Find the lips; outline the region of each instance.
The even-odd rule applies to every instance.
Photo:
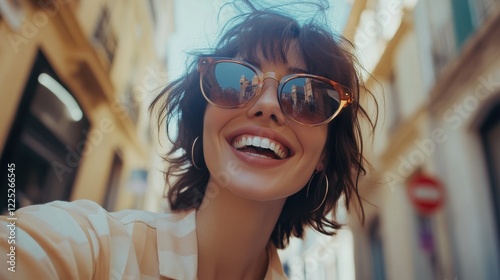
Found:
[[[290,150],[284,144],[272,139],[260,136],[250,135],[252,134],[244,134],[236,136],[232,139],[231,144],[237,150],[254,156],[263,158],[276,159],[280,160],[285,159],[290,156]]]

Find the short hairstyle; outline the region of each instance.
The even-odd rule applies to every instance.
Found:
[[[286,63],[287,48],[292,40],[298,42],[299,50],[310,73],[326,77],[340,84],[351,93],[354,101],[328,124],[328,133],[325,148],[325,167],[322,175],[327,174],[329,181],[329,189],[326,200],[317,211],[310,212],[321,204],[325,193],[325,179],[321,176],[311,181],[311,193],[306,197],[306,186],[296,193],[288,197],[271,236],[273,243],[279,248],[285,248],[291,236],[302,237],[306,226],[311,226],[322,234],[332,235],[342,226],[334,216],[340,196],[345,195],[345,206],[348,211],[353,199],[358,205],[364,222],[364,214],[358,189],[359,176],[366,173],[360,122],[360,117],[366,118],[373,132],[375,124],[359,103],[361,88],[360,76],[356,67],[358,65],[352,52],[353,46],[348,40],[317,23],[310,21],[301,25],[291,17],[275,11],[266,10],[256,11],[239,15],[219,38],[218,42],[213,49],[192,54],[193,60],[184,75],[170,84],[155,98],[150,109],[159,107],[158,128],[166,123],[168,132],[173,125],[177,128],[176,136],[168,135],[173,146],[164,158],[169,164],[165,174],[169,187],[167,196],[172,210],[197,209],[202,203],[210,174],[205,165],[202,149],[191,151],[195,137],[203,136],[203,118],[207,104],[201,92],[197,67],[198,59],[203,56],[234,57],[243,57],[251,61],[257,56],[257,52],[261,51],[265,59],[275,62]],[[192,165],[191,158],[196,158],[196,164],[201,170]],[[177,179],[170,185],[171,178]],[[198,147],[203,146],[197,142]]]

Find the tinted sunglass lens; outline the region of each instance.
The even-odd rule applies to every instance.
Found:
[[[298,122],[306,124],[319,124],[327,120],[337,111],[340,105],[340,93],[331,85],[321,80],[313,78],[305,78],[301,77],[289,80],[283,85],[280,94],[280,100],[282,109],[285,114]]]
[[[205,94],[210,101],[220,106],[231,107],[236,107],[245,103],[253,97],[258,86],[258,78],[255,72],[249,67],[233,62],[220,62],[209,66],[203,77],[203,89]]]

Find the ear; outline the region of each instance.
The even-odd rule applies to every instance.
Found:
[[[325,166],[324,161],[326,156],[324,151],[323,151],[320,158],[317,163],[316,166],[315,170],[318,172],[319,172],[323,170],[324,170]]]

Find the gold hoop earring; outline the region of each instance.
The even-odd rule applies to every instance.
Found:
[[[192,164],[196,169],[201,170],[203,170],[197,166],[194,158],[194,152],[195,146],[198,140],[199,136],[197,136],[193,142],[191,152],[191,160]]]
[[[326,190],[323,198],[320,204],[314,209],[309,212],[314,212],[318,210],[323,204],[326,200],[329,189],[329,183],[327,175],[324,173],[322,174],[324,175],[326,182]],[[306,199],[308,196],[309,190],[312,180],[317,173],[319,173],[320,172],[315,172],[311,177],[308,183],[307,189],[306,192]]]

